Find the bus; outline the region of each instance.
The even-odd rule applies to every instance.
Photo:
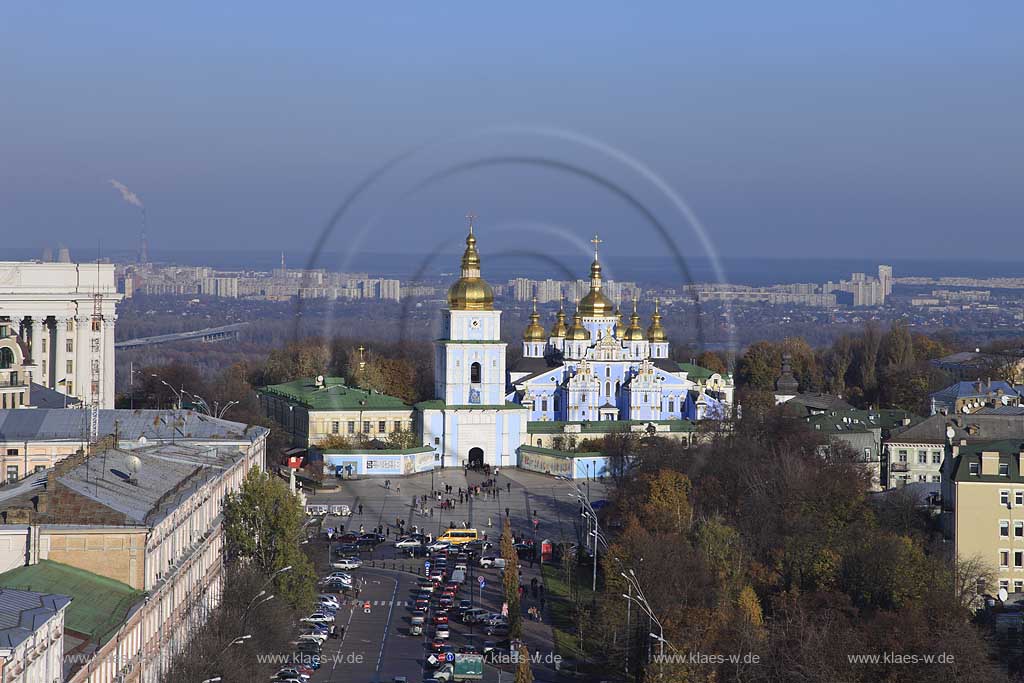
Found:
[[[446,541],[454,545],[461,545],[473,541],[478,540],[479,536],[476,529],[449,529],[436,538],[437,541]]]

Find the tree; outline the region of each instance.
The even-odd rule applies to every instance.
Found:
[[[292,494],[284,482],[254,467],[248,472],[241,487],[227,496],[224,506],[225,553],[229,562],[248,563],[255,571],[268,578],[273,577],[277,596],[291,605],[299,608],[309,606],[313,601],[316,577],[312,564],[298,545],[304,538],[303,532],[305,516],[298,497]],[[292,568],[282,572],[286,566]]]
[[[412,430],[397,429],[389,433],[385,440],[389,449],[402,450],[414,448],[420,443],[416,432]]]
[[[776,381],[781,370],[781,353],[775,345],[765,340],[753,343],[740,358],[737,368],[736,379],[738,384],[752,388],[770,391],[774,389]]]
[[[689,528],[692,521],[692,507],[689,500],[691,485],[690,481],[685,475],[673,470],[663,469],[654,476],[647,476],[646,483],[648,490],[648,498],[641,508],[641,520],[654,533],[685,533]]]
[[[727,371],[727,366],[723,358],[717,353],[713,351],[704,351],[696,358],[696,364],[713,372],[724,375]]]
[[[519,565],[518,554],[514,546],[509,518],[505,517],[500,542],[501,557],[505,559],[505,565],[502,576],[505,599],[508,606],[509,630],[510,637],[514,639],[520,638],[522,634],[519,589]]]
[[[514,679],[514,683],[533,683],[534,680],[530,663],[530,658],[528,650],[525,644],[519,646],[518,653],[518,661]]]

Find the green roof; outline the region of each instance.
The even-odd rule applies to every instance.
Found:
[[[916,424],[924,419],[908,411],[899,409],[863,410],[858,408],[848,410],[831,410],[809,416],[805,419],[815,430],[830,433],[845,433],[875,429],[879,429],[883,432],[883,436],[888,436],[888,432],[903,425],[904,419],[909,419],[911,424]]]
[[[955,461],[952,478],[955,482],[976,483],[1010,483],[1019,484],[1024,483],[1024,478],[1018,465],[1019,455],[1024,449],[1024,440],[1019,439],[971,443],[966,446],[959,446],[959,454]],[[1008,465],[1006,476],[980,474],[981,460],[980,456],[982,452],[999,452],[999,463]],[[970,463],[977,463],[979,474],[974,475],[970,474]]]
[[[580,425],[582,433],[607,433],[617,431],[628,431],[630,426],[652,424],[669,426],[669,432],[690,432],[696,429],[695,423],[688,420],[618,420],[614,421],[531,421],[527,423],[527,434],[563,433],[566,425]]]
[[[419,410],[442,410],[446,409],[457,410],[522,410],[526,409],[522,405],[512,402],[507,402],[503,404],[446,404],[443,399],[432,399],[416,403],[414,407]]]
[[[83,634],[101,644],[110,639],[127,616],[131,608],[144,596],[144,592],[133,589],[124,583],[64,564],[48,560],[42,560],[37,564],[13,569],[0,575],[0,587],[66,595],[73,599],[65,614],[65,626],[68,630]]]
[[[680,370],[687,372],[687,379],[695,381],[708,379],[714,372],[701,366],[692,363],[682,362],[677,365]]]
[[[374,410],[397,410],[408,411],[412,408],[399,398],[377,392],[347,386],[341,377],[325,377],[323,387],[317,387],[313,378],[304,378],[281,384],[267,386],[260,389],[264,393],[277,396],[315,411]]]
[[[597,451],[589,452],[575,452],[525,445],[521,445],[519,451],[526,451],[543,455],[564,458],[604,457],[603,453]]]

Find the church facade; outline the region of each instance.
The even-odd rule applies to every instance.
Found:
[[[590,291],[579,301],[571,325],[565,326],[566,316],[562,306],[550,332],[544,331],[535,308],[523,337],[523,357],[509,372],[511,390],[506,398],[523,406],[528,411],[529,421],[608,421],[695,420],[724,418],[732,401],[731,385],[712,387],[688,377],[688,369],[669,359],[669,346],[657,300],[648,328],[641,327],[635,299],[629,325],[624,324],[620,313],[602,291],[602,271],[597,249],[600,240],[594,236],[595,252],[590,271]]]

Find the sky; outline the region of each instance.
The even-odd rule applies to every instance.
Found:
[[[1019,39],[1024,7],[1020,2],[451,3],[250,2],[7,3],[0,11],[0,218],[6,246],[38,248],[45,244],[134,246],[142,217],[109,183],[115,178],[140,196],[146,207],[151,249],[293,250],[322,244],[336,250],[416,253],[455,247],[465,237],[465,214],[475,212],[481,250],[587,251],[592,233],[600,232],[604,250],[632,256],[678,252],[725,257],[1011,259],[1020,254],[1024,200],[1024,40]]]

